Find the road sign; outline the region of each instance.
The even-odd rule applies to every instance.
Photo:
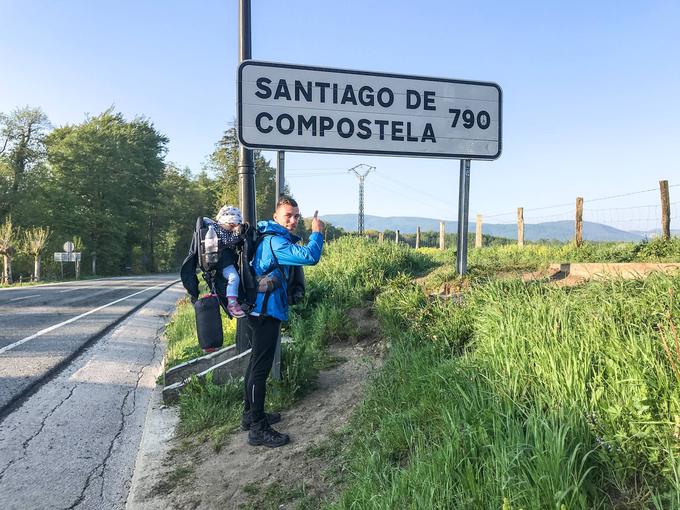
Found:
[[[76,262],[81,260],[81,252],[54,252],[54,262]]]
[[[239,140],[244,146],[262,149],[414,156],[467,159],[497,159],[500,155],[502,146],[501,111],[502,91],[496,83],[423,77],[264,62],[247,60],[238,67],[238,99],[239,105],[238,132]]]
[[[64,243],[63,247],[64,251],[68,253],[73,252],[74,248],[74,243],[70,241],[68,241]]]

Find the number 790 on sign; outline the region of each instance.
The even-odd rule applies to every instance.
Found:
[[[490,125],[490,116],[488,112],[484,110],[479,111],[476,116],[472,110],[468,109],[463,110],[455,108],[450,108],[449,113],[453,114],[453,120],[451,126],[452,128],[456,128],[461,117],[462,117],[462,126],[467,129],[470,129],[474,127],[476,123],[479,128],[483,130],[487,129]]]

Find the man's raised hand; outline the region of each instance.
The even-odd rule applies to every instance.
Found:
[[[316,210],[312,219],[311,227],[312,231],[312,232],[316,232],[323,233],[325,226],[324,222],[318,218],[318,210]]]

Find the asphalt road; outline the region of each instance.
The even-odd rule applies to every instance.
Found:
[[[121,510],[125,508],[149,402],[162,367],[164,348],[161,335],[178,299],[185,294],[181,284],[175,284],[135,311],[68,362],[62,369],[6,413],[0,424],[0,510],[47,509],[76,509]],[[74,289],[69,298],[92,296],[89,307],[78,306],[66,316],[75,317],[84,309],[93,309],[126,296],[134,296],[101,310],[107,317],[96,317],[99,311],[19,345],[15,349],[24,349],[24,359],[59,357],[92,334],[99,327],[167,286],[172,279],[154,278],[119,280],[85,284],[90,289]],[[69,342],[62,328],[73,326],[69,331],[79,339]],[[46,295],[47,308],[59,308],[58,303]],[[42,322],[43,329],[56,321],[52,315],[52,322]],[[94,316],[95,326],[85,320]],[[50,293],[67,288],[51,288]],[[94,301],[97,296],[109,298]],[[41,307],[36,306],[34,310],[38,314]],[[59,331],[59,337],[49,336]],[[9,302],[5,293],[3,303]]]
[[[62,367],[90,342],[101,335],[137,307],[151,299],[178,279],[176,274],[92,280],[62,284],[6,289],[0,289],[0,419],[31,391]]]

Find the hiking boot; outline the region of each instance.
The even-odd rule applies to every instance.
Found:
[[[248,411],[243,413],[241,421],[241,428],[243,431],[247,431],[251,429],[252,420],[250,411]],[[265,413],[265,418],[270,426],[271,425],[280,422],[282,418],[281,414],[277,412],[273,412],[271,413]]]
[[[234,299],[228,299],[227,309],[229,313],[232,317],[239,318],[245,317],[246,315],[241,308],[238,302]]]
[[[280,433],[270,426],[265,418],[252,424],[248,436],[248,443],[252,446],[266,446],[270,448],[274,448],[282,446],[289,443],[290,439],[289,435]]]

